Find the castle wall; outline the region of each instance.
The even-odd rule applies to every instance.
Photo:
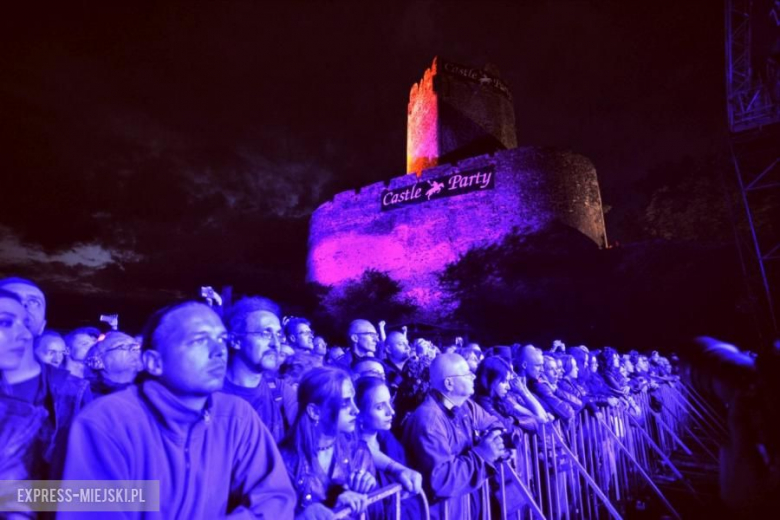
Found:
[[[604,223],[595,168],[587,158],[570,152],[548,149],[525,147],[475,157],[425,170],[419,179],[411,174],[339,194],[319,207],[311,217],[308,262],[308,279],[327,285],[336,285],[359,276],[368,268],[387,272],[402,283],[407,294],[423,307],[435,306],[441,300],[436,288],[436,274],[473,246],[495,243],[514,228],[529,232],[536,231],[557,220],[576,228],[601,246],[605,245]],[[482,178],[472,174],[473,185],[464,189],[473,191],[453,196],[447,196],[448,185],[428,201],[425,194],[431,187],[430,181],[459,173],[481,172]],[[408,197],[418,196],[414,201],[383,208],[383,197],[389,190],[394,194],[406,193]],[[488,172],[492,172],[490,183],[485,183]]]

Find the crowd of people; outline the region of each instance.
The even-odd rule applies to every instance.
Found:
[[[541,434],[546,424],[567,424],[581,414],[598,414],[600,409],[622,407],[639,416],[636,394],[647,394],[676,379],[674,364],[656,352],[647,355],[634,351],[621,355],[609,346],[593,351],[582,345],[568,348],[558,340],[546,351],[529,344],[486,347],[457,338],[449,346],[410,336],[406,327],[390,328],[358,318],[350,323],[342,346],[329,346],[304,317],[284,317],[278,304],[265,297],[244,297],[225,309],[194,300],[175,304],[153,314],[140,335],[82,327],[63,334],[46,329],[46,296],[34,282],[19,278],[0,279],[0,479],[160,480],[160,515],[164,518],[214,518],[236,514],[268,518],[328,519],[344,508],[376,518],[388,518],[395,510],[367,499],[373,491],[396,482],[403,487],[402,518],[420,518],[423,493],[430,505],[430,517],[477,518],[480,501],[474,497],[486,481],[497,478],[497,468],[522,439]]]

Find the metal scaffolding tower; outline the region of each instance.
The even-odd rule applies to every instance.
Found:
[[[766,63],[756,63],[753,31],[757,21],[763,25],[770,42],[776,33],[780,43],[780,0],[726,0],[725,12],[726,36],[726,82],[728,122],[731,135],[731,152],[747,223],[738,244],[757,317],[760,336],[765,342],[777,337],[779,320],[777,306],[780,295],[780,222],[777,209],[780,189],[780,64],[768,48]]]

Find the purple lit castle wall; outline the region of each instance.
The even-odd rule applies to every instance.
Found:
[[[479,120],[466,132],[458,133],[452,130],[463,124],[463,118],[447,119],[444,115],[458,106],[449,98],[450,107],[442,110],[442,96],[428,96],[433,105],[419,120],[428,132],[418,126],[411,116],[422,107],[410,102],[410,134],[417,132],[415,139],[430,138],[428,143],[409,150],[410,158],[418,151],[441,150],[439,137],[449,135],[447,165],[441,157],[432,159],[440,165],[423,170],[419,175],[406,175],[339,194],[319,207],[311,217],[308,260],[308,279],[333,287],[359,277],[367,268],[383,271],[402,283],[406,294],[425,310],[434,311],[441,303],[436,276],[444,267],[474,246],[495,243],[515,228],[523,232],[537,231],[554,222],[561,222],[578,230],[602,247],[607,244],[596,170],[586,157],[567,151],[530,147],[506,149],[513,136],[503,135],[503,141],[494,137],[496,125],[481,138],[477,135],[484,126]],[[477,89],[468,97],[473,99],[485,90],[494,101],[496,92],[505,94],[493,84],[476,81],[459,87]],[[465,147],[474,150],[486,145],[489,153],[474,154],[468,158],[454,159]],[[458,148],[450,137],[464,135],[463,147]],[[424,80],[436,87],[429,69]],[[427,154],[425,160],[413,164],[430,164]]]

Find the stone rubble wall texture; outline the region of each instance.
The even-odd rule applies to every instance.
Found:
[[[473,247],[497,242],[514,229],[530,233],[557,221],[579,230],[601,247],[606,246],[606,234],[595,166],[586,157],[570,152],[547,148],[523,147],[479,156],[425,170],[419,179],[410,174],[339,194],[318,208],[311,217],[307,265],[308,279],[326,285],[336,285],[360,277],[367,268],[383,271],[402,283],[405,293],[432,316],[442,304],[442,295],[438,289],[437,274],[448,264]],[[495,164],[495,188],[416,204],[387,211],[381,211],[381,195],[384,188],[397,189],[428,180],[459,171],[464,172]]]

